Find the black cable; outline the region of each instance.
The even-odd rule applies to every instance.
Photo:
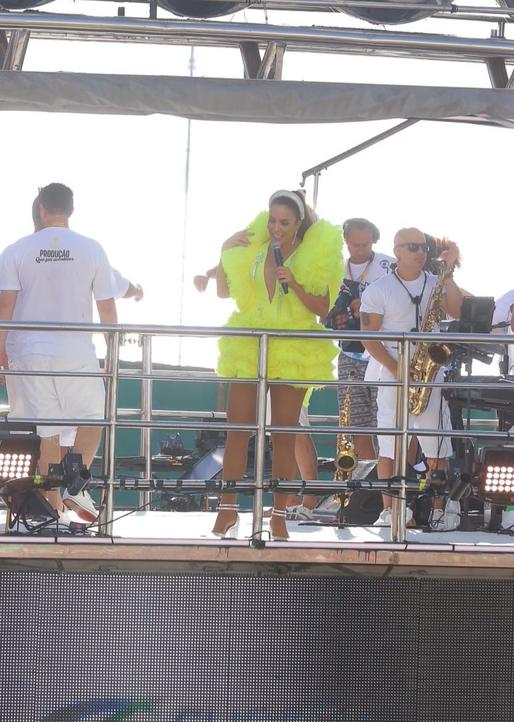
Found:
[[[151,502],[150,501],[140,506],[130,510],[124,514],[118,517],[112,521],[97,524],[96,520],[86,527],[86,532],[96,527],[98,530],[102,527],[107,526],[117,521],[133,514],[136,512],[141,511],[150,506]],[[98,515],[99,517],[103,508],[103,506]]]

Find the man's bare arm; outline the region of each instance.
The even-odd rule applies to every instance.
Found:
[[[459,319],[461,314],[462,305],[464,297],[461,290],[452,278],[449,278],[446,282],[446,293],[443,297],[441,302],[442,306],[448,315],[455,319]]]
[[[109,299],[103,300],[97,300],[96,303],[99,316],[100,322],[106,324],[117,324],[118,322],[117,311],[115,302],[113,298]],[[106,344],[108,345],[109,341],[109,334],[106,332],[105,337]]]
[[[144,292],[142,286],[139,284],[134,284],[129,281],[129,286],[127,290],[123,296],[126,299],[130,298],[134,298],[136,302],[140,301],[144,296]]]
[[[8,321],[12,320],[15,305],[18,291],[0,291],[0,320],[4,321]],[[7,369],[8,362],[5,350],[5,345],[7,334],[7,330],[0,330],[0,366]]]
[[[387,349],[381,341],[368,340],[370,341],[363,341],[363,345],[370,354],[374,358],[394,375],[396,376],[397,366],[396,360],[392,357]],[[361,331],[380,331],[382,326],[383,319],[383,315],[363,312],[361,312],[360,317]]]

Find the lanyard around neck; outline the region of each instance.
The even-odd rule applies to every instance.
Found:
[[[355,281],[360,284],[364,281],[368,273],[370,266],[373,261],[375,256],[374,251],[358,279],[354,279],[352,269],[351,267],[352,263],[350,259],[348,262],[348,267],[350,276],[350,280]]]
[[[411,301],[415,306],[416,324],[415,330],[419,332],[419,326],[421,319],[420,308],[425,290],[427,281],[427,274],[424,270],[424,281],[422,289],[420,294],[416,296],[412,295],[407,287],[399,276],[396,269],[393,272],[398,281],[405,290],[409,297]]]

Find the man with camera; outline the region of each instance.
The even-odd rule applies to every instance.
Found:
[[[396,260],[389,256],[375,252],[372,247],[380,238],[379,228],[365,218],[350,218],[343,223],[343,234],[349,253],[345,268],[345,276],[337,299],[325,322],[326,326],[333,329],[360,330],[360,312],[361,296],[365,288],[388,273],[390,264]],[[341,340],[340,344],[341,350],[338,362],[338,376],[340,381],[353,380],[357,381],[376,380],[377,366],[365,350],[363,345],[357,341]],[[341,410],[346,393],[350,393],[350,426],[377,427],[377,386],[359,386],[345,387],[343,382],[338,388],[338,403]],[[360,459],[375,459],[376,455],[372,437],[365,435],[354,435],[353,440],[355,451]]]

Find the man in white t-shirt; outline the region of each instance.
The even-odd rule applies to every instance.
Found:
[[[98,242],[71,231],[68,224],[73,208],[73,192],[60,183],[52,183],[39,192],[39,208],[43,229],[8,246],[0,257],[0,319],[5,320],[80,323],[92,323],[92,302],[94,296],[101,323],[117,323],[111,268],[104,250]],[[22,371],[38,371],[97,372],[99,368],[91,334],[60,331],[21,331],[0,332],[0,365]],[[13,417],[101,419],[104,415],[104,384],[101,378],[34,376],[17,376],[15,387]],[[49,463],[58,463],[60,459],[59,433],[67,427],[39,426],[37,431],[41,437],[40,472],[46,475]],[[86,466],[90,466],[99,444],[101,427],[83,426],[78,431],[74,450],[81,455]],[[93,521],[98,516],[92,500],[84,490],[72,496],[66,491],[63,498],[64,504],[75,511],[85,520]],[[48,493],[49,502],[59,511],[63,510],[60,493],[56,490]],[[7,390],[10,397],[9,380],[7,376]]]
[[[141,285],[132,283],[129,279],[125,278],[118,270],[111,267],[113,291],[114,300],[134,298],[137,303],[144,298],[144,290]],[[63,427],[60,436],[61,455],[63,456],[68,448],[73,447],[75,442],[77,427]],[[32,204],[32,218],[35,232],[41,231],[45,227],[41,220],[40,213],[40,209],[39,196],[36,196]],[[16,395],[15,391],[16,377],[12,376],[9,380],[9,388],[10,404],[15,407],[16,405]],[[11,363],[16,360],[10,359]]]
[[[141,301],[144,296],[144,291],[141,285],[136,283],[132,283],[129,279],[125,278],[117,269],[111,268],[112,273],[113,295],[115,299],[126,299],[133,298],[137,302]],[[45,227],[41,220],[39,197],[37,195],[32,204],[32,210],[31,210],[35,233],[41,230]]]
[[[349,253],[345,266],[345,275],[338,299],[329,317],[333,319],[331,326],[338,329],[359,330],[361,295],[368,286],[388,273],[390,265],[396,259],[374,251],[372,246],[380,239],[380,232],[376,225],[363,218],[350,218],[343,223],[343,234]],[[360,342],[344,340],[340,342],[341,350],[338,361],[338,380],[372,381],[377,379],[378,367]],[[341,410],[347,392],[350,396],[350,426],[377,427],[377,386],[349,386],[339,385],[338,390],[338,405]],[[352,440],[357,456],[361,459],[376,459],[376,453],[372,437],[365,435],[354,435]],[[339,313],[339,308],[347,308],[347,313]]]
[[[403,332],[420,330],[438,277],[423,270],[427,254],[427,244],[423,233],[418,228],[405,228],[397,232],[394,242],[394,251],[398,262],[395,271],[372,284],[363,293],[361,307],[361,328],[366,331]],[[427,408],[423,413],[409,418],[409,425],[414,428],[451,430],[449,410],[439,388],[433,388]],[[447,466],[447,459],[452,453],[450,437],[432,437],[419,435],[419,442],[426,457],[431,476],[444,472]],[[381,366],[380,381],[391,381],[397,378],[397,342],[365,341],[364,345],[371,355]],[[396,387],[380,387],[378,393],[378,428],[390,428],[396,425]],[[379,435],[378,477],[382,479],[392,478],[394,474],[395,437]],[[463,296],[452,278],[448,278],[445,284],[442,300],[442,306],[446,313],[454,318],[459,319]],[[455,528],[459,523],[458,514],[445,515],[440,507],[433,510],[432,521],[445,528]],[[458,248],[453,242],[440,256],[452,269],[459,258]],[[389,495],[383,495],[384,510],[377,521],[378,525],[389,525],[391,517],[391,500]],[[440,499],[435,499],[435,505],[441,507]],[[407,509],[408,521],[413,513]],[[440,372],[435,381],[443,380]]]
[[[514,290],[510,290],[495,301],[495,308],[492,321],[493,326],[504,323],[510,325],[493,330],[493,333],[502,334],[506,333],[510,334],[514,333]],[[514,344],[509,344],[508,349],[508,355],[509,359],[507,373],[510,373],[514,367]]]

